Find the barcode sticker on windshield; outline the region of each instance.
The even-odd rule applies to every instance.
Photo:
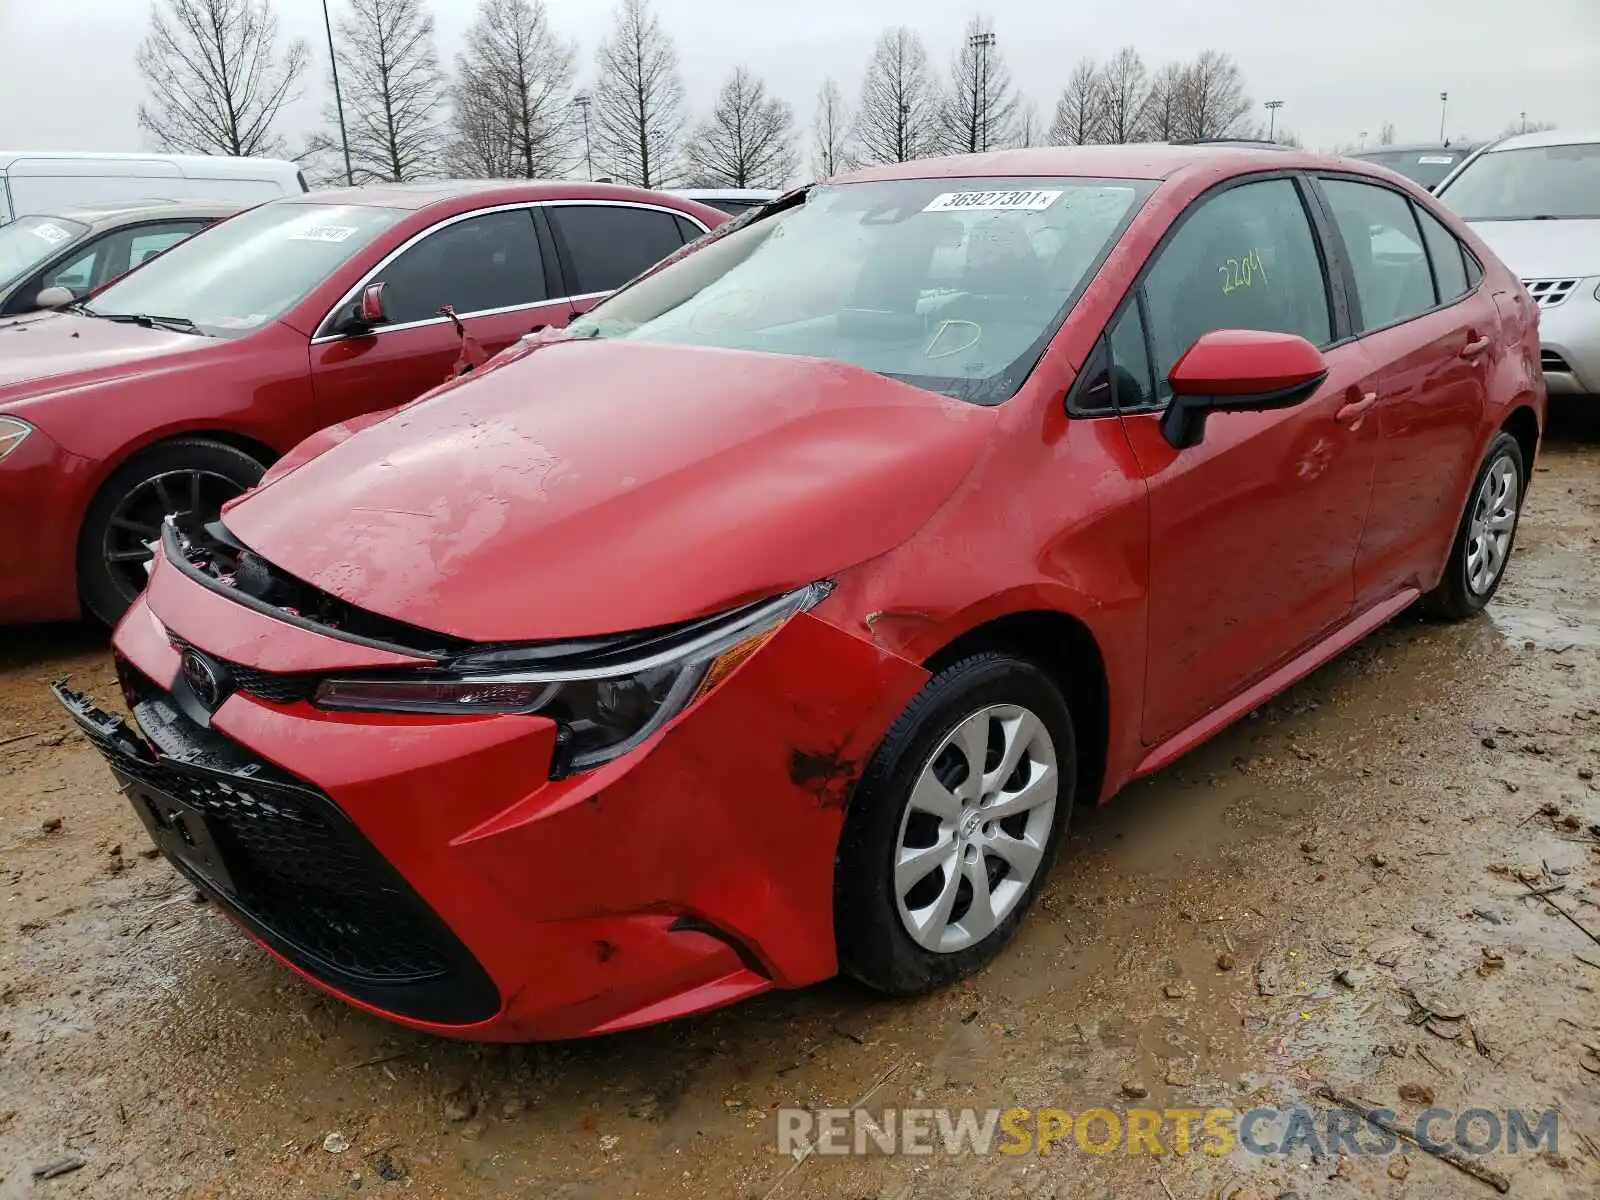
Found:
[[[958,192],[944,193],[933,198],[924,208],[923,212],[976,211],[1041,211],[1047,209],[1062,195],[1062,190],[993,191]]]
[[[289,235],[290,239],[330,243],[341,243],[359,231],[355,227],[323,225],[305,228]]]
[[[53,247],[71,239],[72,235],[69,231],[49,222],[43,222],[30,229],[33,235],[45,241]]]
[[[1454,162],[1454,157],[1449,155],[1426,155],[1420,155],[1418,160],[1419,164],[1436,165],[1448,165]]]

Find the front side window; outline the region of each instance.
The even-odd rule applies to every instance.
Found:
[[[813,188],[804,203],[719,236],[603,303],[572,324],[571,336],[629,339],[832,359],[975,403],[997,404],[1016,392],[1098,265],[1155,185],[1144,180],[941,178],[848,184]]]
[[[1600,219],[1600,143],[1583,143],[1485,152],[1469,163],[1438,195],[1453,212],[1470,221],[1534,220],[1563,218]]]
[[[195,221],[191,222],[169,222],[154,226],[136,229],[128,236],[126,269],[133,269],[205,228],[207,222]]]
[[[1401,194],[1380,186],[1337,179],[1323,180],[1323,187],[1350,260],[1360,304],[1363,331],[1370,331],[1412,318],[1434,307],[1437,302],[1432,275],[1411,202]]]
[[[78,222],[56,217],[26,216],[0,227],[0,287],[22,277],[48,259],[65,249],[88,232],[88,226]]]
[[[90,306],[91,315],[174,318],[192,323],[199,332],[218,337],[241,337],[278,318],[300,302],[349,259],[409,214],[404,210],[352,205],[280,201],[249,210],[200,232],[97,294]]]
[[[568,281],[577,295],[611,292],[681,247],[686,240],[673,213],[624,205],[556,205],[545,210],[577,279]]]
[[[399,324],[438,318],[440,307],[450,305],[460,315],[534,304],[547,299],[543,268],[531,212],[525,208],[483,214],[448,224],[409,248],[373,278],[387,285],[385,297],[392,323]]]
[[[1312,229],[1295,182],[1285,178],[1238,185],[1198,202],[1160,253],[1144,281],[1159,399],[1171,396],[1167,378],[1178,359],[1201,335],[1221,328],[1294,333],[1321,347],[1332,340],[1327,283]]]

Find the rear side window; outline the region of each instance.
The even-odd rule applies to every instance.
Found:
[[[1426,210],[1418,207],[1416,215],[1421,227],[1433,270],[1440,303],[1447,303],[1465,294],[1469,289],[1467,273],[1462,248],[1454,235]]]
[[[682,246],[684,239],[675,217],[665,211],[618,205],[558,205],[546,210],[570,268],[568,282],[576,295],[611,292]]]
[[[682,216],[676,216],[675,220],[684,244],[688,244],[703,235],[705,231]]]
[[[1350,259],[1360,305],[1363,331],[1373,330],[1413,318],[1434,307],[1437,302],[1428,260],[1410,199],[1386,188],[1347,180],[1325,179],[1322,184]]]
[[[1158,400],[1171,394],[1165,379],[1180,356],[1203,334],[1223,327],[1297,334],[1318,346],[1331,342],[1331,321],[1326,280],[1309,219],[1294,181],[1277,179],[1237,186],[1199,202],[1160,253],[1145,280]]]
[[[424,238],[381,271],[375,280],[387,284],[386,301],[394,325],[438,317],[441,306],[450,305],[460,315],[532,304],[547,299],[541,257],[530,210],[516,209],[483,214],[450,224]]]

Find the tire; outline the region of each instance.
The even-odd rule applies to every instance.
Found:
[[[895,996],[930,992],[968,975],[992,959],[1013,935],[1048,875],[1073,805],[1077,764],[1073,720],[1060,691],[1038,666],[1014,655],[988,652],[957,661],[929,680],[893,725],[863,774],[845,818],[835,869],[835,932],[841,971],[875,989]],[[965,730],[979,732],[991,790],[972,785],[965,745],[977,753],[978,741],[954,741]],[[916,849],[926,849],[934,866],[905,872],[906,891],[896,886],[896,861]],[[984,879],[996,921],[985,921],[974,903],[973,878]],[[1011,747],[1020,766],[1005,780],[993,776],[1005,763],[996,755]],[[1040,801],[997,821],[981,817],[984,810],[1007,811],[1025,798]],[[921,807],[931,801],[946,813],[939,818]],[[1048,759],[1054,757],[1054,788],[1049,781]],[[1038,855],[1030,873],[1025,860]],[[948,894],[945,919],[938,913]]]
[[[1501,431],[1492,442],[1475,478],[1451,548],[1450,556],[1441,582],[1423,598],[1426,610],[1437,618],[1454,621],[1465,620],[1481,612],[1497,591],[1510,558],[1527,481],[1526,469],[1519,443],[1508,433]],[[1487,530],[1480,529],[1480,520],[1510,521],[1502,543]],[[1479,557],[1487,552],[1492,560],[1492,571],[1481,570]]]
[[[115,625],[142,588],[143,565],[150,555],[141,549],[143,539],[157,537],[163,511],[177,511],[180,525],[192,530],[215,518],[222,503],[258,483],[266,467],[254,457],[231,446],[206,439],[186,438],[159,443],[135,456],[109,476],[89,508],[80,533],[77,556],[80,601],[86,613],[107,625]],[[198,513],[191,511],[194,497],[199,496]]]

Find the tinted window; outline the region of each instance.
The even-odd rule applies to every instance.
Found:
[[[451,305],[459,315],[536,303],[547,298],[541,261],[531,214],[526,208],[484,214],[454,222],[428,235],[379,272],[375,280],[387,284],[386,299],[392,323],[398,324],[436,318],[442,306]]]
[[[1463,245],[1462,254],[1469,288],[1475,287],[1483,280],[1483,267],[1472,252]]]
[[[623,206],[550,206],[546,211],[565,250],[567,260],[576,278],[567,280],[577,294],[608,292],[616,289],[684,244],[674,216],[662,211]]]
[[[1418,207],[1417,214],[1432,265],[1439,298],[1443,303],[1457,298],[1469,290],[1462,249],[1454,236],[1435,217]]]
[[[678,216],[675,218],[681,236],[685,244],[694,241],[706,232],[683,216]]]
[[[1294,333],[1319,346],[1332,340],[1327,286],[1311,227],[1295,184],[1287,178],[1237,186],[1199,203],[1161,252],[1145,281],[1159,396],[1169,395],[1166,379],[1176,361],[1200,335],[1223,327]]]
[[[1447,206],[1467,220],[1509,220],[1551,218],[1600,218],[1600,142],[1487,152],[1477,157],[1438,194]]]
[[[1437,303],[1432,277],[1410,201],[1400,194],[1378,186],[1342,180],[1324,180],[1324,188],[1350,258],[1359,297],[1363,329],[1370,330],[1406,320],[1432,308]]]

